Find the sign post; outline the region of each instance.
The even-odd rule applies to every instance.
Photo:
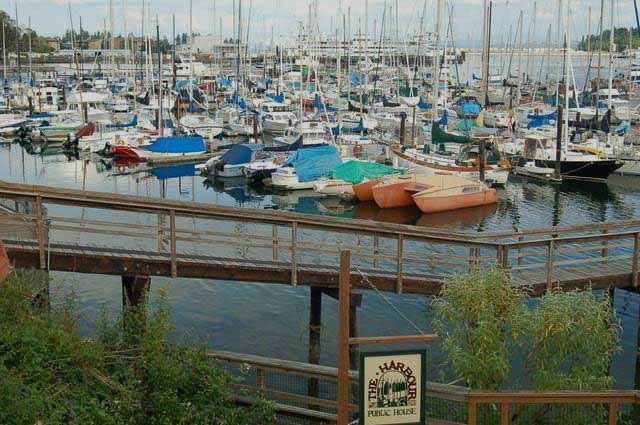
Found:
[[[394,351],[362,354],[360,365],[360,424],[382,425],[389,424],[413,424],[424,423],[424,393],[426,385],[425,350],[413,350],[411,351]],[[387,343],[432,342],[437,340],[438,334],[405,335],[349,338],[349,311],[351,256],[349,251],[341,251],[340,260],[339,291],[338,362],[338,425],[349,425],[349,398],[348,361],[349,347],[366,344]]]

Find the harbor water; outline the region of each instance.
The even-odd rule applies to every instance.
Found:
[[[284,210],[354,219],[364,219],[477,232],[603,222],[640,218],[640,178],[614,175],[605,183],[566,181],[561,184],[547,184],[513,176],[501,191],[498,205],[441,214],[423,215],[415,207],[382,211],[373,204],[357,204],[335,198],[324,197],[310,191],[280,193],[261,186],[248,185],[243,179],[207,179],[196,174],[193,164],[152,169],[143,164],[134,166],[113,164],[111,160],[92,156],[70,157],[59,151],[51,150],[42,155],[29,155],[17,144],[0,145],[0,180],[207,203],[247,208]],[[299,361],[308,361],[309,289],[304,287],[209,280],[152,278],[151,302],[156,299],[161,288],[166,291],[178,333],[189,332],[196,341],[207,344],[210,348],[254,354]],[[387,294],[383,297],[367,291],[358,312],[359,335],[387,335],[417,332],[415,326],[424,331],[431,330],[430,297]],[[83,316],[82,327],[85,332],[90,332],[104,306],[114,317],[121,309],[120,277],[52,272],[54,301],[60,302],[72,292],[80,304]],[[623,350],[616,355],[612,366],[617,388],[633,388],[639,381],[634,380],[640,306],[640,296],[621,290],[615,290],[615,306],[623,325],[622,340]],[[320,364],[335,365],[337,360],[337,301],[323,295]],[[430,378],[435,379],[442,369],[442,358],[437,343],[428,346]],[[390,304],[402,311],[407,318],[401,317]]]

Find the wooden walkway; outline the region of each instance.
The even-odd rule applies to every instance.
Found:
[[[640,221],[635,221],[530,230],[523,232],[463,233],[368,221],[315,216],[279,211],[257,210],[91,192],[0,182],[0,197],[22,206],[20,213],[3,207],[0,213],[4,242],[11,260],[19,267],[38,267],[61,271],[129,276],[137,275],[216,279],[336,288],[338,280],[339,252],[346,249],[352,252],[352,282],[358,288],[432,295],[439,293],[443,281],[456,273],[464,273],[478,266],[499,265],[510,269],[515,282],[530,286],[537,295],[557,283],[565,289],[585,288],[637,287]]]

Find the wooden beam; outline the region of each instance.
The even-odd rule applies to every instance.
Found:
[[[349,344],[352,345],[377,344],[396,343],[423,342],[432,342],[438,339],[438,334],[423,334],[421,335],[405,335],[389,336],[367,337],[363,337],[349,338]]]

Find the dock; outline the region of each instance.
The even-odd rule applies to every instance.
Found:
[[[193,154],[189,155],[173,156],[151,158],[147,161],[149,165],[154,166],[164,166],[181,164],[192,163],[196,163],[205,162],[210,159],[221,154],[222,153],[217,152],[215,153]]]
[[[516,231],[481,233],[456,232],[369,221],[316,216],[289,212],[229,207],[206,204],[0,182],[0,197],[28,205],[27,213],[5,212],[5,220],[20,220],[21,234],[3,236],[10,259],[19,267],[35,267],[58,271],[129,276],[158,276],[215,279],[291,285],[306,285],[329,290],[337,288],[340,250],[351,250],[353,259],[352,280],[355,288],[427,295],[438,295],[443,282],[455,274],[467,272],[475,267],[498,265],[510,270],[514,281],[540,295],[557,284],[565,290],[592,288],[637,288],[640,220]]]

